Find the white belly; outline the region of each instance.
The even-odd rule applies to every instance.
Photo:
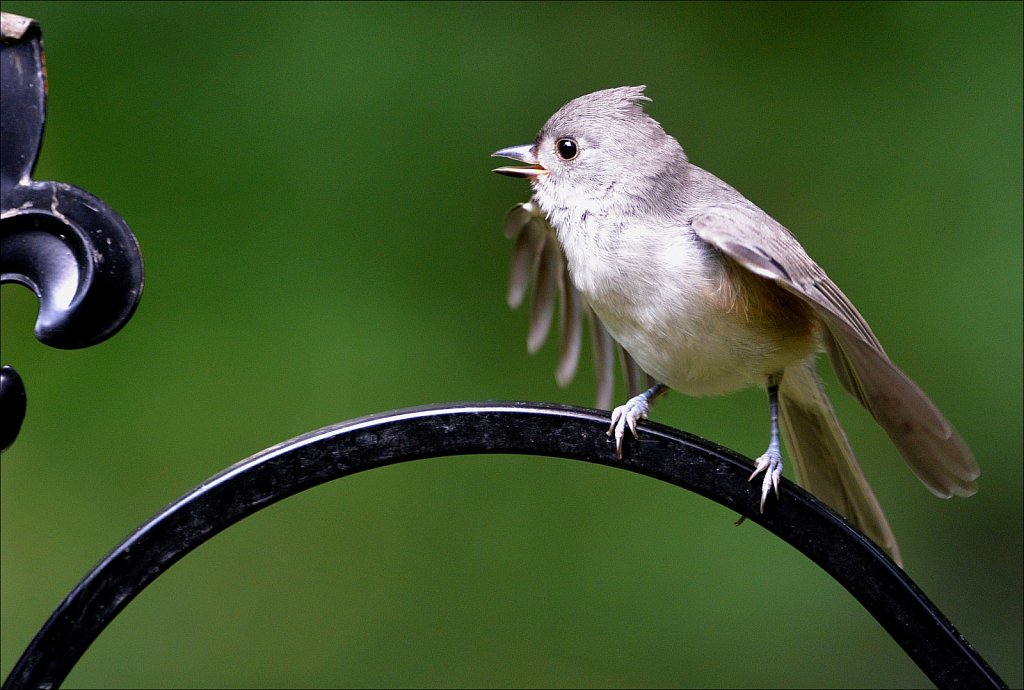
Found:
[[[695,236],[678,229],[668,234],[660,233],[657,239],[637,233],[622,233],[629,238],[600,247],[564,247],[573,281],[612,335],[649,375],[673,389],[691,395],[722,394],[765,383],[766,378],[815,352],[814,338],[805,334],[795,339],[791,332],[775,332],[736,308],[723,308],[728,301],[719,300],[722,282],[729,279],[720,256]]]
[[[615,340],[625,348],[644,371],[673,389],[692,396],[724,394],[756,385],[763,385],[769,374],[781,371],[791,362],[792,357],[778,356],[782,350],[735,323],[716,318],[716,314],[693,309],[660,310],[654,309],[634,310],[623,319],[621,310],[604,308],[596,303],[593,307]],[[657,326],[647,319],[661,316]]]

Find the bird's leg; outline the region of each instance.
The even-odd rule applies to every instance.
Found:
[[[668,385],[657,383],[645,391],[630,399],[623,405],[616,407],[611,414],[611,423],[607,434],[614,437],[616,441],[616,453],[618,458],[622,459],[622,445],[626,427],[630,429],[634,438],[638,438],[636,424],[642,419],[646,419],[649,408],[655,399],[669,390]]]
[[[774,375],[768,379],[767,391],[769,399],[771,422],[770,440],[767,450],[756,461],[756,466],[748,481],[752,480],[759,474],[764,472],[760,504],[760,509],[763,514],[767,496],[773,488],[778,498],[778,486],[783,468],[779,438],[778,409],[778,391],[779,377]]]

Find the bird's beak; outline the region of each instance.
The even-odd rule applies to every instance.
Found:
[[[505,148],[493,153],[491,157],[503,157],[529,164],[530,167],[517,167],[513,166],[496,168],[493,172],[509,176],[535,179],[548,174],[548,170],[539,164],[532,145],[523,145]]]

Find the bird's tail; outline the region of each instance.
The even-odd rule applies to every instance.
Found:
[[[885,430],[919,479],[937,496],[947,498],[953,495],[970,496],[977,491],[976,480],[981,473],[968,446],[918,386],[889,360],[879,345],[861,337],[851,337],[841,331],[831,332],[834,322],[825,334],[825,346],[840,384],[865,407]]]
[[[785,370],[779,389],[780,418],[783,437],[795,466],[797,478],[802,487],[848,519],[883,549],[902,567],[902,559],[892,530],[879,503],[859,466],[844,432],[839,423],[811,359]]]

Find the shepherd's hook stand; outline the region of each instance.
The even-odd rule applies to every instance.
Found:
[[[33,640],[5,682],[3,688],[57,688],[94,639],[135,596],[181,558],[218,533],[246,517],[285,498],[329,481],[391,464],[428,458],[474,454],[526,454],[586,461],[640,473],[698,493],[756,522],[797,548],[846,588],[875,618],[931,680],[940,688],[1000,688],[1006,685],[897,565],[855,528],[798,486],[784,479],[780,485],[780,500],[771,502],[765,513],[759,513],[759,490],[747,481],[752,461],[728,449],[662,425],[644,423],[640,439],[620,461],[606,435],[608,414],[574,407],[520,403],[473,403],[419,407],[358,419],[317,430],[268,449],[234,465],[196,487],[139,528],[89,573],[58,607]]]

